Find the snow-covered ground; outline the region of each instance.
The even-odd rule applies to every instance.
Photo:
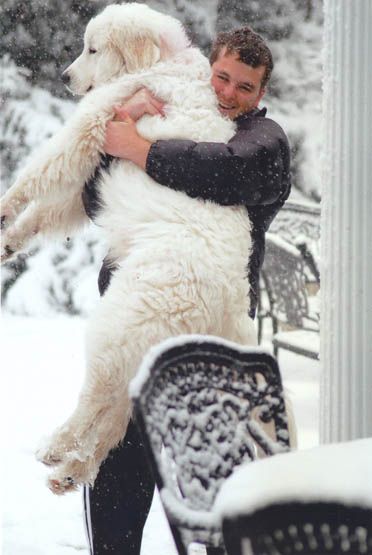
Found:
[[[84,331],[85,323],[83,319],[63,316],[50,319],[11,316],[3,313],[1,325],[2,405],[3,410],[2,499],[3,555],[72,555],[77,552],[88,553],[83,525],[81,496],[79,492],[60,497],[55,496],[44,486],[48,470],[34,459],[34,452],[41,438],[49,433],[67,417],[74,406],[83,377],[84,361]],[[284,384],[290,391],[299,433],[299,448],[305,448],[318,444],[318,401],[319,363],[282,351],[279,360],[282,371]],[[172,555],[176,553],[168,526],[156,497],[145,529],[142,555]]]

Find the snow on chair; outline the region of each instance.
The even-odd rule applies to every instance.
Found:
[[[189,543],[196,542],[208,546],[208,554],[225,553],[220,526],[210,509],[222,484],[238,464],[289,450],[289,439],[280,374],[276,361],[270,354],[256,348],[245,348],[216,337],[188,335],[168,340],[151,350],[144,360],[137,376],[132,382],[130,390],[134,405],[135,420],[140,428],[162,501],[179,554],[186,555]]]
[[[372,438],[324,446],[298,452],[289,453],[241,467],[227,480],[217,496],[214,508],[222,522],[225,544],[229,555],[307,555],[333,554],[372,555]]]

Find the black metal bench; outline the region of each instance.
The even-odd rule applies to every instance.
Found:
[[[210,509],[222,484],[238,464],[289,450],[289,438],[279,370],[276,360],[268,353],[255,348],[244,348],[218,338],[198,336],[182,336],[163,343],[148,355],[130,389],[134,405],[135,420],[140,429],[163,504],[179,554],[186,555],[189,543],[196,542],[206,545],[208,554],[225,553],[220,525]]]

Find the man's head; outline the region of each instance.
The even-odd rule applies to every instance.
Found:
[[[220,33],[213,44],[210,59],[212,70],[212,85],[215,90],[218,100],[220,113],[234,120],[239,115],[250,111],[258,105],[265,92],[273,67],[273,62],[271,52],[263,39],[248,27],[244,27],[232,31]]]

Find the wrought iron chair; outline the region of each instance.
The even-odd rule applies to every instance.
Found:
[[[283,238],[293,244],[297,243],[299,237],[306,238],[307,243],[311,244],[310,251],[318,251],[319,247],[320,231],[320,215],[321,217],[320,205],[312,202],[299,202],[287,200],[282,208],[279,212],[270,226],[270,231],[275,234]]]
[[[255,348],[245,348],[215,337],[189,335],[166,341],[151,351],[145,359],[137,376],[132,382],[130,388],[135,418],[143,437],[163,505],[180,555],[186,555],[188,546],[193,541],[207,546],[207,553],[225,553],[220,525],[216,520],[211,508],[221,485],[238,464],[289,450],[289,438],[279,370],[276,361],[270,354]]]
[[[317,359],[319,355],[319,314],[316,297],[309,297],[308,286],[310,282],[315,283],[319,287],[319,273],[310,252],[306,250],[306,245],[302,244],[298,247],[275,235],[268,233],[266,237],[266,248],[264,265],[262,271],[262,281],[264,285],[264,292],[267,296],[266,315],[271,317],[273,334],[272,339],[274,351],[276,357],[280,348],[285,349],[310,358]]]
[[[372,555],[372,438],[341,444],[320,447],[277,457],[269,461],[262,461],[238,470],[223,486],[216,500],[215,510],[222,520],[225,544],[229,555],[294,555],[300,553],[304,555],[339,554]]]

